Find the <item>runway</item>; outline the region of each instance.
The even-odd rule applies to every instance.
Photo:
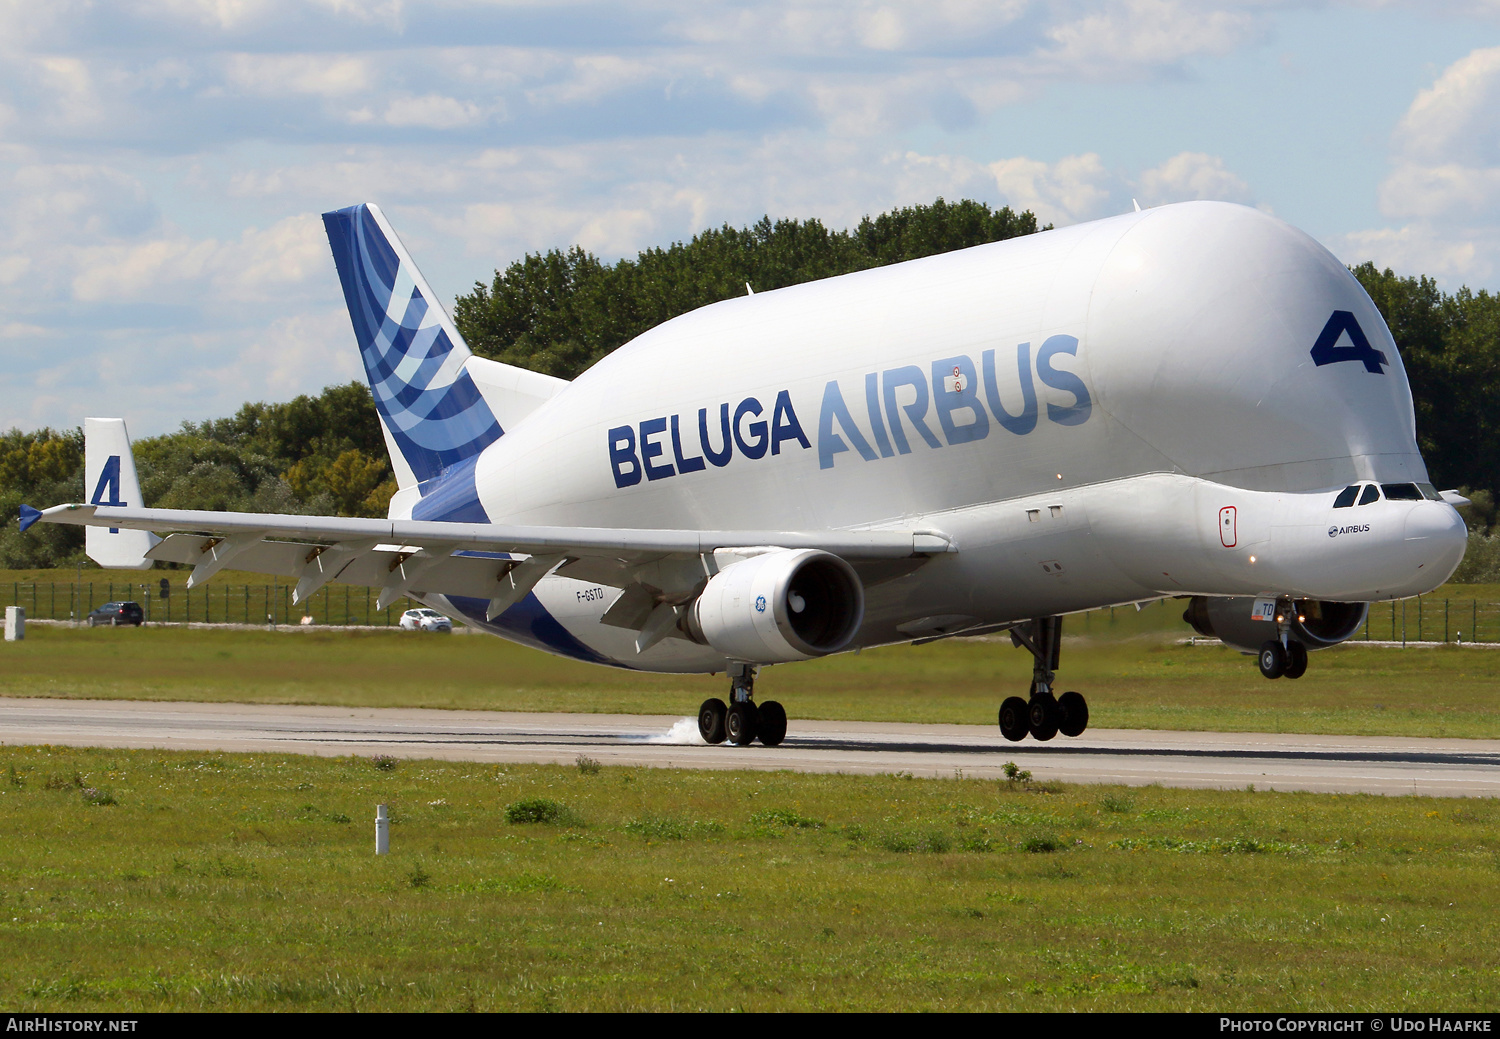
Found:
[[[669,716],[558,714],[160,702],[0,698],[0,745],[37,744],[182,750],[408,757],[499,762],[572,764],[582,754],[608,765],[709,769],[783,770],[864,774],[907,772],[919,776],[1001,777],[1003,764],[1012,761],[1041,781],[1194,787],[1405,795],[1500,796],[1500,740],[1185,732],[1150,730],[1090,730],[1079,738],[1007,743],[992,726],[792,720],[786,741],[778,748],[703,745],[692,719]]]

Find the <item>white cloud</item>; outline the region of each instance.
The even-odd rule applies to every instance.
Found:
[[[223,302],[286,302],[289,296],[304,296],[330,261],[321,221],[311,213],[288,218],[264,231],[248,228],[237,241],[196,240],[182,234],[138,242],[79,249],[73,287],[74,298],[87,302],[179,301],[209,291]]]
[[[1368,259],[1406,274],[1422,273],[1434,276],[1448,289],[1463,283],[1482,283],[1500,272],[1500,48],[1477,49],[1447,67],[1429,88],[1420,90],[1391,136],[1392,168],[1378,189],[1380,213],[1402,225],[1347,233],[1336,238],[1334,246],[1349,263]]]
[[[1139,201],[1147,206],[1191,200],[1211,200],[1248,203],[1253,201],[1252,191],[1246,182],[1227,168],[1222,158],[1198,152],[1182,152],[1156,167],[1142,172],[1139,181]]]
[[[290,55],[234,54],[227,58],[224,72],[226,81],[235,88],[268,97],[311,95],[327,98],[342,97],[368,90],[375,81],[371,59],[357,56],[319,53]]]
[[[1381,212],[1395,218],[1441,219],[1447,216],[1463,223],[1475,219],[1500,217],[1500,168],[1466,166],[1452,163],[1430,166],[1401,162],[1382,183],[1378,195]]]
[[[1223,54],[1258,38],[1264,31],[1263,23],[1246,11],[1212,9],[1211,5],[1182,3],[1175,0],[1118,0],[1077,19],[1056,25],[1046,33],[1057,45],[1050,57],[1096,75],[1101,71],[1117,72],[1125,68],[1147,69],[1164,65],[1171,66],[1193,56]]]
[[[1500,46],[1476,50],[1448,67],[1431,88],[1420,91],[1395,131],[1394,140],[1397,149],[1407,161],[1432,163],[1457,162],[1478,165],[1500,163]]]
[[[35,70],[49,104],[48,117],[75,128],[86,127],[97,122],[105,113],[95,90],[94,78],[87,64],[79,58],[63,56],[47,56],[35,60]]]
[[[31,269],[31,261],[29,257],[22,255],[10,255],[8,256],[0,256],[0,286],[8,285],[17,281]]]
[[[1335,253],[1351,265],[1370,260],[1382,268],[1391,268],[1402,274],[1427,274],[1452,288],[1465,281],[1486,280],[1496,273],[1496,259],[1500,254],[1500,236],[1491,229],[1486,233],[1460,232],[1425,221],[1416,221],[1399,228],[1361,231],[1335,236],[1328,244]]]
[[[1112,208],[1112,198],[1119,188],[1119,178],[1106,170],[1098,153],[1088,153],[1068,157],[1052,164],[1026,158],[1005,159],[990,164],[989,168],[1001,197],[1015,209],[1031,209],[1043,223],[1068,224],[1104,215]]]
[[[393,99],[387,107],[383,119],[386,124],[397,127],[422,127],[430,129],[451,129],[468,126],[483,121],[485,117],[483,110],[477,105],[434,94],[418,97]]]
[[[255,386],[262,399],[287,399],[311,388],[366,378],[347,313],[341,304],[273,319],[264,329],[254,330],[230,355],[232,363],[219,367],[204,365],[220,388],[220,395],[231,398],[245,385]]]

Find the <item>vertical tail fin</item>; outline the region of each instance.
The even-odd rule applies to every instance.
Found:
[[[85,488],[89,503],[94,505],[144,507],[125,422],[118,418],[85,418]],[[104,567],[124,569],[149,569],[153,564],[145,555],[160,539],[146,531],[88,526],[86,530],[86,551],[89,557]]]
[[[471,352],[382,213],[373,203],[322,214],[350,315],[400,488],[404,489],[437,477],[457,463],[473,457],[503,434],[497,419],[465,367]]]

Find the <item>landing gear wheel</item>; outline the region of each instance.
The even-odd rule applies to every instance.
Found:
[[[1071,691],[1062,694],[1057,701],[1061,717],[1058,728],[1061,733],[1068,737],[1077,737],[1086,729],[1088,722],[1088,708],[1085,698],[1077,692]]]
[[[998,717],[1001,734],[1006,739],[1013,742],[1023,740],[1030,730],[1030,726],[1027,701],[1015,696],[1005,699],[1000,708]]]
[[[1306,671],[1308,663],[1308,652],[1305,646],[1297,641],[1289,641],[1286,648],[1287,652],[1287,661],[1283,676],[1289,679],[1296,679],[1301,677]]]
[[[1262,675],[1268,679],[1276,679],[1282,677],[1286,671],[1288,662],[1288,655],[1286,650],[1278,640],[1268,640],[1261,645],[1258,656],[1258,664]]]
[[[753,703],[742,701],[730,706],[725,717],[725,731],[730,742],[738,746],[747,746],[755,739],[757,726],[757,710]]]
[[[784,709],[779,702],[772,700],[759,705],[758,731],[757,736],[763,745],[770,747],[779,745],[785,737],[787,726],[787,717]]]
[[[698,724],[700,735],[710,745],[722,743],[726,737],[726,705],[721,699],[711,698],[703,701],[698,713]]]
[[[1028,717],[1031,735],[1037,740],[1045,742],[1055,737],[1058,731],[1061,714],[1057,701],[1050,694],[1033,697],[1028,706]]]

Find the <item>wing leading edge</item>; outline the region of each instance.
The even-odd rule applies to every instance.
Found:
[[[297,578],[294,601],[301,602],[331,580],[380,588],[379,609],[406,594],[437,593],[490,600],[490,618],[522,599],[541,579],[552,574],[629,589],[637,586],[658,602],[683,602],[695,594],[709,575],[736,557],[767,548],[816,548],[838,555],[855,564],[905,560],[917,566],[929,555],[958,551],[950,539],[940,533],[916,530],[727,531],[504,525],[113,507],[66,503],[40,512],[25,508],[26,525],[37,522],[170,532],[146,557],[194,566],[190,588],[226,567]]]

